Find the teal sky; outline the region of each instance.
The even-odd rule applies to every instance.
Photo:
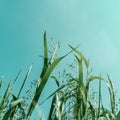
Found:
[[[38,56],[43,53],[43,33],[46,28],[48,40],[49,42],[52,36],[55,41],[59,41],[62,47],[60,52],[61,56],[69,51],[68,43],[74,46],[80,44],[80,49],[86,57],[90,59],[90,65],[93,70],[93,73],[104,76],[108,73],[114,81],[114,85],[117,91],[119,96],[120,94],[119,90],[120,78],[119,74],[120,68],[120,63],[119,65],[120,57],[119,53],[120,49],[120,13],[119,15],[120,9],[120,0],[59,0],[9,0],[0,0],[0,76],[4,75],[6,80],[12,80],[18,72],[20,68],[23,68],[24,73],[32,63],[34,63],[31,78],[32,79],[39,77],[42,61]],[[43,109],[45,110],[45,106]]]

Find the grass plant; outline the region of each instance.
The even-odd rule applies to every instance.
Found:
[[[31,65],[28,71],[27,72],[19,91],[18,90],[18,95],[15,95],[13,90],[14,86],[14,85],[18,79],[20,74],[21,74],[21,69],[18,73],[18,74],[13,82],[9,82],[7,86],[3,86],[4,81],[2,79],[0,82],[0,90],[2,86],[3,87],[5,88],[5,92],[1,95],[0,96],[0,120],[30,120],[34,110],[36,106],[40,107],[39,103],[39,99],[40,99],[43,91],[50,77],[55,80],[56,84],[58,87],[55,91],[44,100],[41,104],[45,104],[47,99],[48,100],[51,96],[52,97],[51,108],[50,106],[49,114],[47,119],[50,120],[120,120],[120,113],[118,110],[116,113],[116,107],[115,94],[113,85],[112,81],[109,76],[108,74],[107,76],[107,80],[100,76],[93,75],[91,74],[88,61],[81,52],[77,49],[79,47],[74,47],[70,45],[67,45],[70,47],[71,51],[67,54],[61,57],[55,58],[56,51],[57,47],[56,48],[51,56],[51,58],[47,57],[49,56],[46,34],[46,32],[44,32],[44,57],[43,55],[44,62],[41,74],[40,75],[39,79],[36,84],[34,93],[32,97],[31,96],[31,101],[30,103],[26,103],[26,98],[22,100],[22,91],[25,90],[24,87],[26,83],[33,65]],[[75,54],[74,55],[73,59],[75,60],[75,65],[73,68],[68,68],[64,70],[60,70],[64,73],[63,77],[57,78],[57,76],[52,74],[56,67],[60,62],[61,61],[71,53]],[[101,83],[105,83],[103,84],[108,87],[107,88],[109,92],[110,102],[110,109],[104,107],[102,99],[103,96],[101,91],[102,91]],[[99,86],[97,100],[97,105],[95,100],[91,98],[90,83],[98,80]],[[38,119],[38,120],[42,120],[42,116],[41,115]],[[60,80],[64,81],[61,85]],[[73,69],[74,72],[71,72],[71,69]],[[76,71],[77,70],[76,74],[72,74]],[[70,66],[74,66],[71,63]]]

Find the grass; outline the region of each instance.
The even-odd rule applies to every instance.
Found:
[[[107,76],[107,80],[103,78],[100,76],[93,75],[91,74],[88,61],[84,56],[79,50],[77,50],[78,47],[74,48],[73,46],[69,45],[71,51],[67,54],[63,56],[56,58],[56,56],[55,58],[57,46],[55,49],[49,60],[48,56],[49,52],[47,43],[46,32],[44,32],[44,62],[41,74],[40,75],[39,80],[36,82],[33,94],[27,101],[26,95],[22,100],[22,91],[25,90],[24,87],[26,83],[33,65],[31,65],[27,72],[20,89],[17,96],[15,95],[13,90],[14,86],[14,85],[18,79],[20,74],[21,74],[21,69],[18,73],[18,74],[12,84],[11,81],[6,87],[6,89],[3,95],[0,95],[0,120],[29,120],[36,106],[39,107],[39,100],[41,97],[43,91],[50,77],[55,80],[56,84],[58,87],[55,92],[54,92],[45,99],[41,104],[45,104],[47,99],[48,100],[51,96],[52,97],[51,108],[50,106],[49,114],[47,119],[50,120],[120,120],[120,113],[118,110],[116,113],[116,106],[115,94],[113,85],[112,81],[109,76],[108,74]],[[74,66],[70,63],[69,67],[64,70],[61,70],[62,74],[60,78],[59,78],[55,75],[52,74],[58,64],[70,54],[74,54],[73,58],[75,62]],[[101,83],[104,83],[104,86],[106,86],[109,92],[110,102],[110,109],[104,107],[102,99],[102,90]],[[97,103],[96,105],[96,100],[92,99],[91,96],[90,84],[95,81],[99,81],[99,87],[97,99]],[[3,86],[4,81],[2,79],[0,82],[0,88],[6,86]],[[40,116],[37,120],[42,120],[42,115],[38,115]],[[65,82],[61,83],[62,79]],[[77,68],[77,72],[75,72],[76,70]],[[31,91],[27,91],[30,92],[31,95]]]

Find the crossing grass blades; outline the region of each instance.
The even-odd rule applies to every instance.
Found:
[[[48,49],[47,43],[46,32],[44,32],[44,54],[43,58],[44,62],[41,74],[40,73],[39,79],[36,84],[33,94],[31,98],[28,98],[30,102],[27,102],[26,96],[24,96],[22,91],[27,91],[24,87],[26,83],[32,68],[32,64],[26,74],[24,78],[21,86],[19,90],[17,96],[14,92],[13,88],[15,87],[15,83],[19,80],[19,77],[22,71],[20,70],[17,75],[14,81],[7,84],[5,84],[5,80],[3,79],[0,80],[0,89],[4,88],[5,89],[4,93],[0,95],[0,120],[30,120],[34,110],[36,106],[41,107],[38,103],[42,95],[42,93],[50,77],[55,80],[56,84],[58,87],[55,91],[46,98],[41,104],[46,104],[46,102],[51,96],[52,98],[51,106],[50,108],[47,120],[120,120],[120,114],[119,109],[116,113],[116,102],[115,98],[116,98],[112,81],[109,76],[108,74],[107,76],[107,80],[100,76],[92,75],[89,69],[89,62],[84,56],[78,49],[78,47],[74,48],[73,46],[69,45],[68,45],[71,50],[70,52],[63,56],[54,59],[55,57],[56,48],[52,55],[50,59],[48,59],[49,54]],[[61,70],[62,73],[64,71],[64,77],[58,78],[53,72],[61,61],[64,59],[66,59],[69,54],[73,56],[73,59],[75,59],[76,65],[73,69],[77,70],[76,74],[72,74],[72,71],[70,74],[70,72],[72,68],[67,68],[66,70]],[[102,101],[102,97],[103,97],[101,88],[102,90],[101,84],[102,85],[106,86],[109,92],[110,109],[104,107],[104,101]],[[98,81],[99,87],[97,98],[97,102],[91,98],[90,93],[91,95],[91,82],[95,82],[93,81]],[[38,115],[41,116],[37,119],[39,120],[43,120],[42,115]],[[60,80],[61,80],[65,81],[61,84]],[[70,59],[69,62],[71,62]],[[26,103],[26,108],[25,106]]]

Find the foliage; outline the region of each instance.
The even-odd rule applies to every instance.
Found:
[[[71,50],[69,53],[61,57],[55,58],[57,47],[55,47],[54,51],[49,59],[49,55],[47,43],[46,32],[44,32],[44,62],[41,74],[40,75],[39,80],[33,80],[33,82],[31,82],[31,89],[34,89],[32,90],[26,90],[27,95],[26,96],[22,95],[22,91],[25,90],[24,87],[29,76],[30,72],[32,68],[32,64],[30,67],[24,79],[19,91],[17,95],[14,94],[13,88],[21,73],[21,69],[18,73],[14,81],[9,83],[6,87],[5,91],[0,97],[0,119],[3,120],[29,120],[36,106],[39,106],[39,100],[44,89],[50,77],[55,80],[56,84],[58,87],[56,91],[54,92],[44,100],[41,104],[45,103],[51,96],[52,98],[51,106],[49,111],[48,120],[119,120],[120,118],[120,112],[116,110],[115,96],[114,89],[112,81],[109,76],[108,74],[107,76],[107,80],[103,78],[100,76],[92,75],[89,67],[89,63],[88,61],[81,52],[72,46],[70,44],[69,46]],[[74,58],[74,64],[70,64],[69,63],[68,68],[61,70],[62,74],[59,78],[55,75],[55,77],[52,73],[55,68],[60,62],[62,60],[72,52],[73,54],[74,52],[73,60]],[[105,83],[103,84],[108,88],[110,100],[110,105],[111,109],[105,108],[103,104],[102,97],[101,83]],[[99,87],[98,91],[97,100],[94,99],[95,95],[91,96],[92,93],[90,85],[93,81],[98,81]],[[4,81],[1,78],[0,85],[0,90],[1,88],[6,86],[3,86]],[[42,116],[39,117],[38,120],[42,119]]]

